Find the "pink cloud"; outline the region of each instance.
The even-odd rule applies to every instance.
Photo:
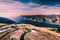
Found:
[[[27,15],[47,15],[56,14],[60,14],[60,8],[56,6],[59,6],[57,5],[53,6],[45,5],[40,5],[33,3],[23,4],[23,3],[10,0],[8,1],[6,0],[6,2],[2,2],[5,0],[1,1],[0,2],[0,16],[4,16],[5,17],[10,16],[14,16]],[[33,7],[34,4],[36,7]],[[12,2],[12,3],[11,4],[11,2]]]

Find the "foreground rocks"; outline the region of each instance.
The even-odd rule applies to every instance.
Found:
[[[55,31],[55,28],[46,28],[38,27],[28,24],[17,24],[17,29],[18,27],[17,31],[14,27],[7,31],[5,31],[5,32],[0,34],[1,36],[0,35],[0,40],[60,40],[60,33],[56,32],[57,28]],[[12,26],[16,26],[14,25],[8,25],[9,27]],[[50,31],[53,29],[54,29],[54,31]],[[5,27],[6,27],[6,26],[5,25]]]

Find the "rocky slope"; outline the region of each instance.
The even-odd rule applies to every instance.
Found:
[[[60,40],[60,33],[56,32],[57,29],[53,28],[46,28],[38,27],[28,24],[17,24],[17,27],[14,26],[16,25],[11,24],[13,25],[9,25],[7,26],[12,28],[11,29],[6,31],[2,33],[0,33],[1,37],[0,35],[0,40]],[[53,31],[50,30],[54,29],[53,30]],[[6,26],[5,25],[5,27],[6,27]]]

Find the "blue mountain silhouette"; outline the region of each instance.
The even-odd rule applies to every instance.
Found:
[[[0,17],[0,23],[4,23],[11,24],[16,23],[14,21],[8,18],[2,17]]]

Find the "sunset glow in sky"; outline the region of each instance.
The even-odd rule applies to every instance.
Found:
[[[56,14],[60,14],[60,1],[55,0],[57,1],[50,1],[46,0],[48,1],[35,0],[0,0],[0,16],[6,17],[13,16],[28,15],[49,15]]]

